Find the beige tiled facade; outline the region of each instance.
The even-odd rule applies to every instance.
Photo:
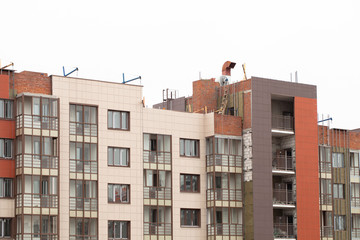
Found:
[[[52,76],[53,95],[60,99],[60,117],[61,121],[60,128],[60,199],[59,203],[60,215],[60,230],[59,235],[60,239],[69,239],[69,220],[70,216],[69,205],[69,110],[70,104],[77,104],[94,106],[98,107],[98,225],[98,239],[108,239],[108,220],[115,220],[130,221],[130,227],[131,239],[140,239],[144,238],[143,228],[144,200],[143,196],[144,178],[143,149],[143,133],[171,135],[172,161],[172,223],[173,239],[204,239],[206,235],[207,216],[206,207],[206,165],[205,154],[206,148],[205,137],[214,135],[213,129],[214,119],[213,113],[206,115],[144,108],[142,102],[142,87],[114,83]],[[130,167],[113,167],[107,165],[107,146],[124,147],[130,149]],[[130,111],[130,131],[125,131],[107,129],[107,114],[108,110]],[[107,187],[108,183],[130,184],[130,204],[108,203],[107,196],[108,196]],[[180,227],[180,208],[190,208],[201,209],[201,227]],[[181,193],[179,188],[180,174],[200,174],[200,193]],[[195,139],[200,140],[200,158],[180,157],[179,148],[180,138]],[[163,238],[171,239],[171,236]]]

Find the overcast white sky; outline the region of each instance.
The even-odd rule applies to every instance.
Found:
[[[0,57],[3,65],[11,61],[15,63],[15,69],[19,71],[28,70],[44,72],[58,75],[62,74],[62,66],[66,66],[69,72],[73,66],[81,70],[71,76],[111,81],[122,81],[122,72],[128,78],[141,74],[147,106],[162,101],[162,89],[167,88],[179,90],[180,95],[192,95],[192,81],[198,80],[200,71],[202,78],[219,77],[223,63],[228,60],[239,63],[233,71],[233,80],[242,80],[241,64],[246,63],[248,76],[257,76],[289,81],[291,72],[298,71],[299,82],[317,85],[318,93],[318,113],[333,116],[332,126],[347,129],[360,128],[359,86],[360,80],[360,1],[307,0],[297,1],[286,0],[212,1],[195,0],[170,1],[149,0],[139,1],[89,1],[64,0],[60,1],[21,1],[1,1],[1,19]]]

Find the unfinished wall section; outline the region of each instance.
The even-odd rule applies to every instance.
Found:
[[[242,134],[242,119],[243,118],[229,115],[223,115],[214,113],[214,121],[215,133],[218,134],[226,135],[241,136]]]
[[[24,72],[16,73],[15,76],[15,86],[16,94],[21,94],[19,93],[27,92],[43,94],[51,95],[52,93],[51,78],[47,76],[49,75],[46,73],[33,72],[27,71],[22,71]]]
[[[217,100],[216,87],[220,86],[219,85],[219,82],[215,82],[215,78],[211,78],[213,79],[206,80],[202,80],[194,81],[193,84],[193,89],[192,106],[193,108],[191,112],[203,112],[202,108],[203,109],[206,106],[209,112],[214,111],[217,109]]]

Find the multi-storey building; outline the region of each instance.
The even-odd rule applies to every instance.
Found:
[[[115,239],[173,240],[182,239],[234,240],[269,239],[360,239],[359,161],[360,131],[334,129],[317,123],[316,86],[254,77],[229,84],[230,72],[236,63],[225,62],[221,79],[203,79],[193,82],[193,96],[186,98],[174,98],[164,95],[164,102],[145,109],[141,86],[59,76],[25,71],[19,73],[4,69],[0,70],[0,238],[20,239]]]

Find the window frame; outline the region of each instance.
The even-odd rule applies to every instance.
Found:
[[[0,156],[0,159],[14,159],[14,139],[4,138],[0,138],[0,148],[1,148],[4,155],[2,156]],[[6,156],[8,155],[7,147],[10,142],[10,148],[11,148],[10,152],[10,156]]]
[[[131,231],[130,233],[131,228],[130,226],[131,222],[126,220],[108,220],[108,231],[107,236],[108,234],[108,240],[116,240],[121,239],[130,240],[131,238]],[[119,237],[121,238],[116,238],[115,235],[115,222],[119,222],[119,226],[121,222],[122,223],[126,223],[127,225],[127,230],[128,236],[127,238]],[[110,237],[109,234],[109,225],[113,226],[112,227],[112,231],[114,235],[114,237]],[[122,228],[120,228],[120,235],[122,235]]]
[[[179,141],[179,156],[181,157],[196,158],[200,158],[200,140],[198,139],[192,139],[184,138],[180,138]],[[195,144],[196,148],[195,150],[197,153],[197,155],[186,155],[186,141],[190,141],[190,144],[194,141],[196,145]],[[183,143],[184,150],[184,154],[182,155],[181,145],[181,141],[185,141]]]
[[[345,184],[333,183],[333,198],[336,199],[345,199]],[[340,190],[341,188],[341,192]]]
[[[12,219],[10,218],[0,218],[0,223],[1,233],[0,237],[1,239],[4,238],[12,238],[10,237],[14,234],[12,234]],[[5,228],[5,221],[7,221],[9,225],[10,235],[6,235],[5,237],[5,230],[4,232]]]
[[[0,105],[4,106],[2,108],[3,112],[1,117],[1,111],[0,114],[0,119],[3,120],[13,120],[14,118],[14,100],[8,99],[4,99],[0,98]],[[9,106],[8,105],[10,102],[10,112],[11,116],[10,118],[7,114],[9,110]]]
[[[107,126],[108,130],[115,130],[126,131],[130,131],[130,111],[116,110],[112,109],[108,109],[107,114]],[[120,115],[120,120],[119,125],[120,127],[118,128],[114,127],[114,123],[112,120],[112,127],[109,127],[109,115],[110,111],[112,114],[112,118],[113,116],[113,112],[118,112]],[[123,120],[122,114],[125,113],[126,113],[127,123],[127,128],[125,129],[122,128],[122,118]]]
[[[333,168],[345,168],[345,159],[344,159],[345,157],[343,152],[332,152],[332,162]],[[342,160],[341,157],[339,160],[339,156],[342,156]]]
[[[130,184],[126,184],[112,183],[108,183],[107,192],[108,190],[108,197],[107,197],[109,205],[110,204],[130,204],[131,202],[131,191]],[[118,186],[120,187],[121,193],[119,193],[120,197],[120,201],[115,201],[117,200],[110,202],[109,199],[109,185]],[[127,195],[127,201],[125,202],[124,203],[121,199],[122,190],[122,186],[127,186],[127,190],[128,194]],[[113,199],[116,198],[116,194],[115,197],[112,193],[112,197]]]
[[[124,167],[129,168],[130,166],[131,155],[130,152],[130,148],[122,147],[108,146],[107,151],[107,166],[112,167]],[[115,153],[114,150],[116,149],[120,149],[118,150],[125,149],[127,153],[127,165],[116,165],[114,164],[115,160],[114,162],[115,157]],[[109,149],[114,149],[112,150],[113,156],[113,163],[111,166],[109,163]],[[121,164],[121,161],[120,162]]]
[[[346,215],[334,215],[334,231],[346,231],[347,229],[346,219]],[[340,219],[342,219],[343,226],[340,226]]]
[[[1,181],[0,184],[2,184],[1,189],[0,195],[0,199],[14,198],[14,179],[12,178],[0,178]],[[7,194],[5,193],[10,192],[10,196],[6,196]],[[10,188],[7,188],[7,187],[10,182]]]
[[[201,209],[185,208],[180,208],[180,227],[183,228],[200,228],[201,226]],[[185,221],[183,225],[182,220],[182,213],[183,211],[187,211],[189,210],[194,212],[191,212],[191,218],[193,221],[194,214],[193,216],[195,210],[196,213],[198,218],[198,225],[185,225]],[[185,212],[184,214],[184,222],[185,220]]]
[[[180,173],[180,192],[183,193],[200,193],[201,189],[200,191],[200,174],[190,174]],[[194,191],[192,190],[193,178],[194,176],[198,177],[197,183],[197,187],[198,191]],[[190,191],[187,191],[186,188],[186,176],[191,176]],[[184,190],[181,189],[181,179],[183,175],[184,177]]]

